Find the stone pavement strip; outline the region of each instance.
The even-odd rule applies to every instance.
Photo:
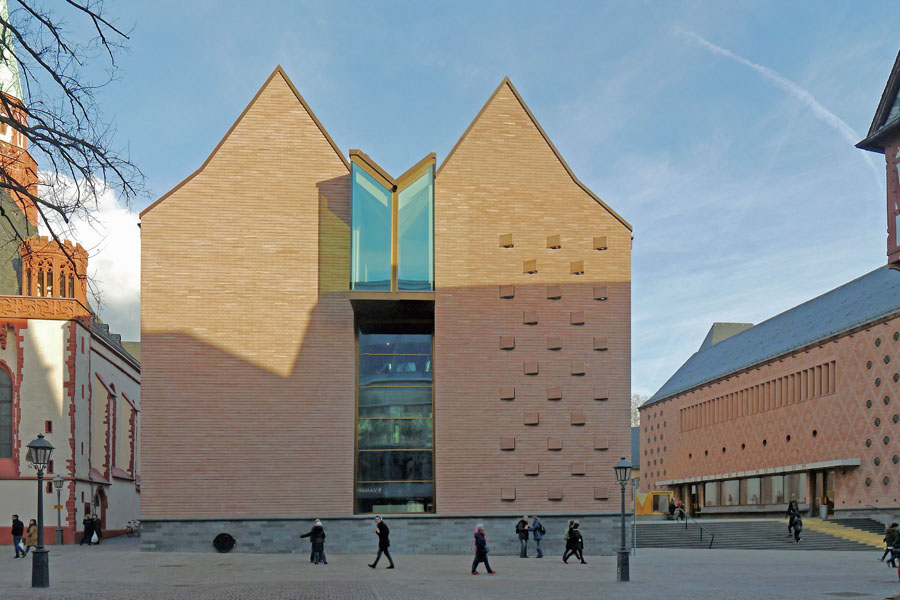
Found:
[[[471,556],[395,555],[397,568],[373,571],[366,566],[374,556],[330,554],[328,566],[309,564],[308,545],[298,546],[298,553],[289,555],[139,552],[137,540],[114,538],[97,547],[50,547],[51,589],[37,590],[30,588],[31,558],[13,560],[11,547],[0,562],[0,600],[41,599],[168,599],[209,600],[215,599],[318,600],[344,599],[409,600],[503,599],[530,600],[637,598],[671,600],[715,598],[724,600],[857,598],[881,600],[900,594],[897,572],[877,560],[881,553],[820,551],[686,550],[643,549],[631,558],[632,582],[617,584],[615,558],[587,556],[588,565],[562,564],[559,557],[548,556],[541,560],[502,556],[491,561],[498,574],[470,576]]]

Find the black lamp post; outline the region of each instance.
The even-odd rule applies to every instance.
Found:
[[[57,494],[57,501],[56,505],[57,517],[56,540],[57,545],[63,545],[63,531],[61,525],[61,490],[64,484],[64,480],[60,475],[56,475],[53,480],[53,484]]]
[[[44,588],[49,587],[49,561],[48,552],[44,546],[43,495],[43,476],[54,447],[44,437],[42,433],[35,440],[28,444],[28,452],[27,459],[37,472],[38,490],[38,544],[33,554],[32,577],[32,587]]]
[[[620,547],[617,554],[617,582],[630,581],[629,562],[629,552],[626,546],[625,503],[625,484],[629,481],[632,468],[631,464],[624,456],[614,468],[616,480],[620,485],[621,491],[621,540]]]

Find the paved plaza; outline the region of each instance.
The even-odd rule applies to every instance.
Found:
[[[855,598],[882,599],[900,595],[897,573],[876,560],[878,552],[794,552],[735,550],[722,551],[645,549],[632,558],[632,583],[615,583],[615,557],[586,557],[589,565],[562,564],[558,556],[527,560],[505,556],[491,561],[498,575],[469,575],[471,557],[396,555],[396,570],[367,568],[372,555],[330,555],[328,566],[314,566],[308,562],[308,553],[285,555],[139,552],[137,540],[119,538],[104,542],[101,546],[51,548],[51,589],[35,590],[30,587],[31,557],[23,561],[5,557],[0,563],[0,596],[3,600],[40,599],[265,599],[329,600],[334,599],[425,600],[486,599],[545,599],[632,598],[672,600],[704,598],[729,599],[800,599]]]

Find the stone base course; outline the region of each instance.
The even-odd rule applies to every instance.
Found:
[[[311,549],[308,538],[300,539],[300,535],[309,531],[313,525],[313,518],[274,518],[251,519],[142,520],[141,549],[145,551],[184,552],[215,552],[212,542],[217,534],[227,533],[234,537],[236,542],[233,552],[248,553],[309,553]],[[472,554],[474,528],[479,523],[484,524],[491,556],[519,555],[519,543],[514,527],[520,517],[509,515],[480,517],[464,516],[385,515],[385,521],[390,528],[391,553],[399,555],[420,554],[442,555]],[[547,532],[541,544],[545,555],[561,556],[565,548],[564,534],[571,518],[579,522],[585,545],[585,553],[593,555],[614,555],[620,542],[620,517],[616,514],[590,515],[555,515],[540,519]],[[369,516],[322,518],[326,534],[325,554],[358,554],[377,551],[374,517]],[[631,515],[626,515],[626,541],[630,544]],[[534,540],[529,538],[528,549],[529,556],[536,556]]]

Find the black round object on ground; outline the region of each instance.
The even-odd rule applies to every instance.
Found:
[[[219,553],[226,553],[232,550],[235,545],[235,540],[229,533],[220,533],[213,539],[213,545]]]

